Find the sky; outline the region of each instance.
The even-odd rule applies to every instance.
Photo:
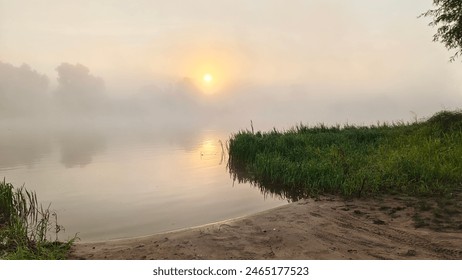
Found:
[[[267,94],[271,99],[301,97],[320,106],[330,107],[321,116],[338,113],[340,117],[331,120],[346,121],[350,113],[352,120],[389,119],[398,111],[400,119],[411,111],[421,116],[445,108],[460,107],[462,94],[462,66],[460,62],[449,63],[450,53],[439,43],[431,42],[435,29],[428,26],[430,18],[418,18],[419,15],[432,7],[432,0],[294,0],[290,1],[278,0],[197,0],[193,1],[165,0],[140,0],[132,1],[114,0],[88,1],[28,0],[0,0],[0,61],[18,67],[24,63],[48,78],[50,88],[59,87],[57,67],[63,63],[84,65],[91,75],[103,80],[108,96],[130,96],[144,88],[154,86],[163,90],[186,79],[201,92],[217,95],[255,95],[256,102]],[[203,76],[208,73],[214,77],[212,83],[204,84]],[[378,106],[381,113],[373,115]]]

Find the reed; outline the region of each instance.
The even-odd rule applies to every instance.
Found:
[[[275,129],[268,132],[241,131],[231,136],[229,143],[229,153],[228,168],[236,180],[249,181],[273,193],[284,193],[286,197],[295,200],[302,197],[328,193],[350,196],[355,195],[359,196],[380,193],[400,193],[426,195],[446,192],[462,184],[462,111],[441,111],[425,121],[418,121],[411,123],[379,124],[372,126],[327,126],[322,124],[312,127],[300,124],[289,130],[281,132]]]
[[[45,208],[38,202],[36,194],[23,188],[15,189],[12,184],[8,183],[4,179],[0,184],[0,258],[5,259],[61,259],[65,258],[75,238],[63,243],[58,241],[58,232],[64,228],[57,224],[57,217],[56,213],[52,212],[49,207]],[[55,239],[51,241],[50,230],[54,230],[55,235]],[[49,218],[54,217],[54,221]]]

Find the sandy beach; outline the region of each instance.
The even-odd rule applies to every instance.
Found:
[[[440,231],[428,228],[415,228],[415,207],[406,206],[406,200],[396,197],[345,200],[337,197],[325,197],[318,199],[306,199],[249,216],[188,229],[138,238],[92,243],[76,243],[71,254],[72,259],[113,259],[133,260],[156,259],[341,259],[462,259],[462,229]]]

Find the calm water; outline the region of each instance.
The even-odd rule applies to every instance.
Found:
[[[257,188],[246,183],[233,182],[226,167],[227,161],[226,149],[222,149],[221,143],[225,144],[231,132],[202,129],[178,129],[170,133],[160,129],[138,129],[128,126],[109,129],[90,124],[75,126],[63,126],[59,129],[10,124],[2,127],[0,134],[0,176],[18,187],[24,184],[27,189],[35,190],[42,204],[51,206],[58,214],[59,221],[66,229],[61,238],[72,237],[76,232],[83,241],[105,240],[140,236],[204,224],[254,213],[287,203],[283,198],[265,195]]]

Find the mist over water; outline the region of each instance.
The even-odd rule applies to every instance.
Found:
[[[256,130],[287,129],[301,122],[307,124],[369,124],[378,121],[412,121],[416,117],[427,116],[440,109],[447,108],[446,104],[457,107],[460,101],[455,91],[448,90],[439,95],[432,95],[429,88],[419,87],[419,93],[400,95],[393,94],[391,84],[384,95],[370,96],[363,92],[337,92],[334,87],[315,90],[306,85],[236,85],[209,95],[187,78],[182,78],[167,86],[141,86],[123,95],[111,94],[104,80],[82,64],[61,63],[56,69],[57,77],[55,86],[50,82],[50,78],[27,65],[15,66],[1,62],[0,67],[0,97],[1,101],[0,134],[0,174],[16,186],[25,186],[36,191],[44,205],[51,203],[53,209],[59,213],[60,221],[67,229],[60,235],[63,240],[78,232],[81,239],[85,241],[133,237],[198,225],[250,214],[287,203],[291,198],[284,195],[274,195],[245,181],[234,181],[227,168],[226,142],[232,133],[242,129],[250,129],[251,121]]]
[[[262,195],[261,191],[249,184],[233,182],[228,172],[226,150],[221,145],[229,135],[217,130],[179,128],[166,130],[145,125],[108,124],[81,120],[63,121],[58,126],[36,122],[32,125],[24,124],[24,120],[2,124],[0,131],[0,174],[17,187],[24,186],[28,189],[36,191],[43,206],[51,205],[51,209],[59,214],[59,221],[67,229],[59,235],[63,240],[77,234],[84,241],[101,240],[134,237],[199,225],[242,216],[287,203],[285,197]]]
[[[252,122],[255,130],[288,129],[297,124],[351,124],[364,125],[386,122],[412,121],[430,116],[437,111],[462,107],[462,69],[458,63],[448,63],[449,55],[443,46],[431,42],[433,31],[418,15],[431,7],[431,0],[343,1],[338,0],[286,1],[279,0],[251,1],[125,1],[0,1],[0,178],[36,190],[40,199],[56,208],[69,235],[79,231],[84,241],[135,236],[200,224],[252,213],[286,203],[286,198],[266,195],[247,183],[233,182],[226,168],[226,141],[232,133],[249,128]],[[206,73],[214,78],[210,81],[203,80]]]

